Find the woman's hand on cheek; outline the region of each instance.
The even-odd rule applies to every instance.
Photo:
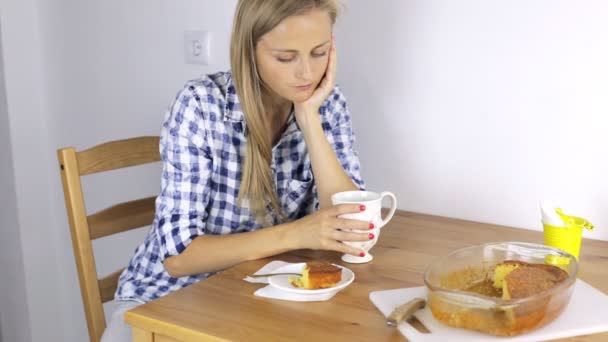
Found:
[[[300,125],[305,124],[307,121],[308,117],[313,116],[318,119],[318,112],[320,107],[332,91],[335,85],[336,71],[336,62],[337,58],[335,46],[335,38],[332,36],[331,46],[329,50],[328,65],[324,76],[312,95],[308,99],[301,102],[294,102],[294,108],[296,119]]]

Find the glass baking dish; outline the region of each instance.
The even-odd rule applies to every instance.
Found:
[[[534,330],[554,320],[566,307],[571,297],[578,270],[578,261],[574,256],[559,249],[537,244],[517,242],[497,242],[460,249],[433,262],[425,272],[424,281],[428,291],[428,305],[435,318],[446,325],[474,330],[498,336],[513,336]],[[530,296],[516,299],[507,299],[465,290],[473,286],[487,280],[496,265],[506,260],[515,260],[529,263],[551,265],[559,267],[568,273],[567,278],[553,287]]]

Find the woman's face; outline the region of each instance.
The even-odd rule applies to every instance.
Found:
[[[323,77],[328,64],[329,50],[331,46],[332,28],[331,18],[327,12],[315,9],[305,14],[286,18],[278,25],[259,39],[256,48],[256,58],[258,72],[263,82],[274,94],[291,102],[300,102],[309,98]]]

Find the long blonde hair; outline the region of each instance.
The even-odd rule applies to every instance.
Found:
[[[238,200],[241,205],[244,199],[248,200],[250,207],[259,221],[265,217],[266,206],[269,202],[277,215],[282,219],[284,215],[274,185],[270,166],[272,158],[272,142],[267,127],[267,118],[262,101],[262,83],[256,67],[255,52],[257,42],[265,34],[273,29],[283,20],[291,16],[303,14],[313,9],[320,9],[328,12],[333,24],[337,18],[340,7],[339,0],[239,0],[234,17],[230,49],[230,57],[233,80],[241,107],[244,113],[247,129],[247,139],[245,160]]]

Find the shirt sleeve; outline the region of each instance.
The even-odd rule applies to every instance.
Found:
[[[359,157],[354,145],[355,143],[355,134],[352,127],[351,117],[347,105],[346,100],[340,89],[336,86],[324,104],[321,108],[321,112],[323,119],[323,128],[328,140],[344,170],[359,189],[364,190],[366,185],[361,176]]]
[[[190,86],[183,89],[177,96],[167,113],[162,129],[160,141],[160,149],[163,166],[160,194],[156,201],[156,210],[154,226],[156,235],[160,243],[160,256],[163,260],[167,257],[181,253],[192,241],[196,237],[206,233],[205,224],[207,217],[206,208],[209,202],[212,165],[211,150],[207,141],[207,132],[203,110],[200,101],[201,97],[196,94],[194,87]]]

